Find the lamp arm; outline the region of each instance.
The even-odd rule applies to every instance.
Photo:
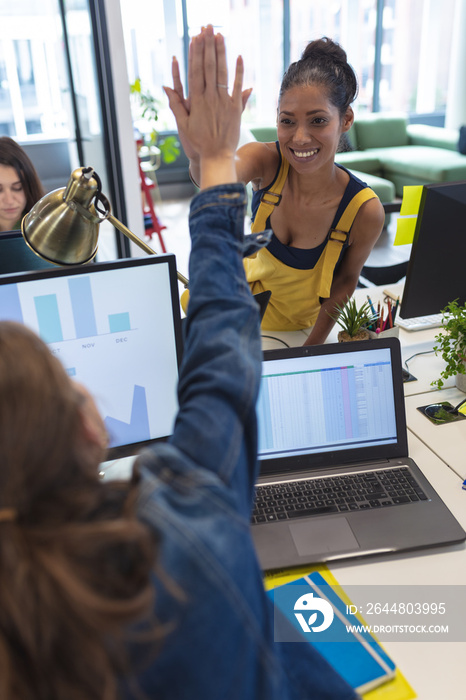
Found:
[[[106,218],[118,230],[130,239],[134,243],[147,253],[151,255],[155,255],[157,254],[152,248],[129,229],[122,223],[111,214],[108,214]],[[183,284],[187,289],[189,286],[189,281],[187,278],[177,271],[177,277]]]

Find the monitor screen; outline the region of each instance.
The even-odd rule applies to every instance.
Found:
[[[401,318],[410,318],[440,313],[450,301],[458,299],[460,304],[466,303],[466,281],[465,273],[466,251],[466,181],[425,185],[423,189],[400,310]]]
[[[27,245],[20,230],[0,233],[0,274],[4,274],[34,270],[52,268],[57,268],[51,263],[41,258]]]
[[[94,396],[107,427],[110,443],[109,458],[133,454],[142,446],[158,439],[165,439],[171,435],[178,407],[177,400],[178,369],[181,351],[180,312],[174,255],[165,255],[121,260],[82,266],[0,276],[0,320],[14,320],[30,327],[48,344],[54,355],[60,359],[69,375],[86,386]]]

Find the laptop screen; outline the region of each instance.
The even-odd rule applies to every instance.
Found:
[[[62,362],[69,375],[86,386],[94,396],[108,430],[111,458],[134,453],[142,445],[171,435],[178,406],[176,393],[181,340],[179,302],[174,255],[121,260],[76,267],[4,276],[0,277],[0,319],[17,321],[27,325],[39,335]]]
[[[324,464],[360,459],[366,451],[372,456],[398,446],[398,432],[392,348],[381,345],[377,340],[362,344],[358,343],[339,344],[265,353],[261,386],[257,407],[259,438],[259,456],[261,460],[287,460],[310,456]]]

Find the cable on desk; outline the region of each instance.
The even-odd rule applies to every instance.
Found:
[[[261,334],[261,337],[266,339],[270,339],[279,342],[281,342],[285,347],[290,348],[291,346],[281,339],[273,336]]]
[[[434,350],[429,350],[431,351],[425,351],[417,353],[416,353],[405,360],[404,359],[404,364],[407,370],[409,371],[408,362],[412,360],[414,358],[418,356],[426,354],[430,354],[434,352]]]

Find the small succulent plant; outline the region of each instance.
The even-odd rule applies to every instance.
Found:
[[[344,305],[335,305],[336,311],[330,315],[342,329],[347,333],[350,338],[354,338],[363,331],[367,330],[375,321],[377,317],[372,311],[369,302],[365,302],[362,306],[358,308],[354,298],[348,298]]]

